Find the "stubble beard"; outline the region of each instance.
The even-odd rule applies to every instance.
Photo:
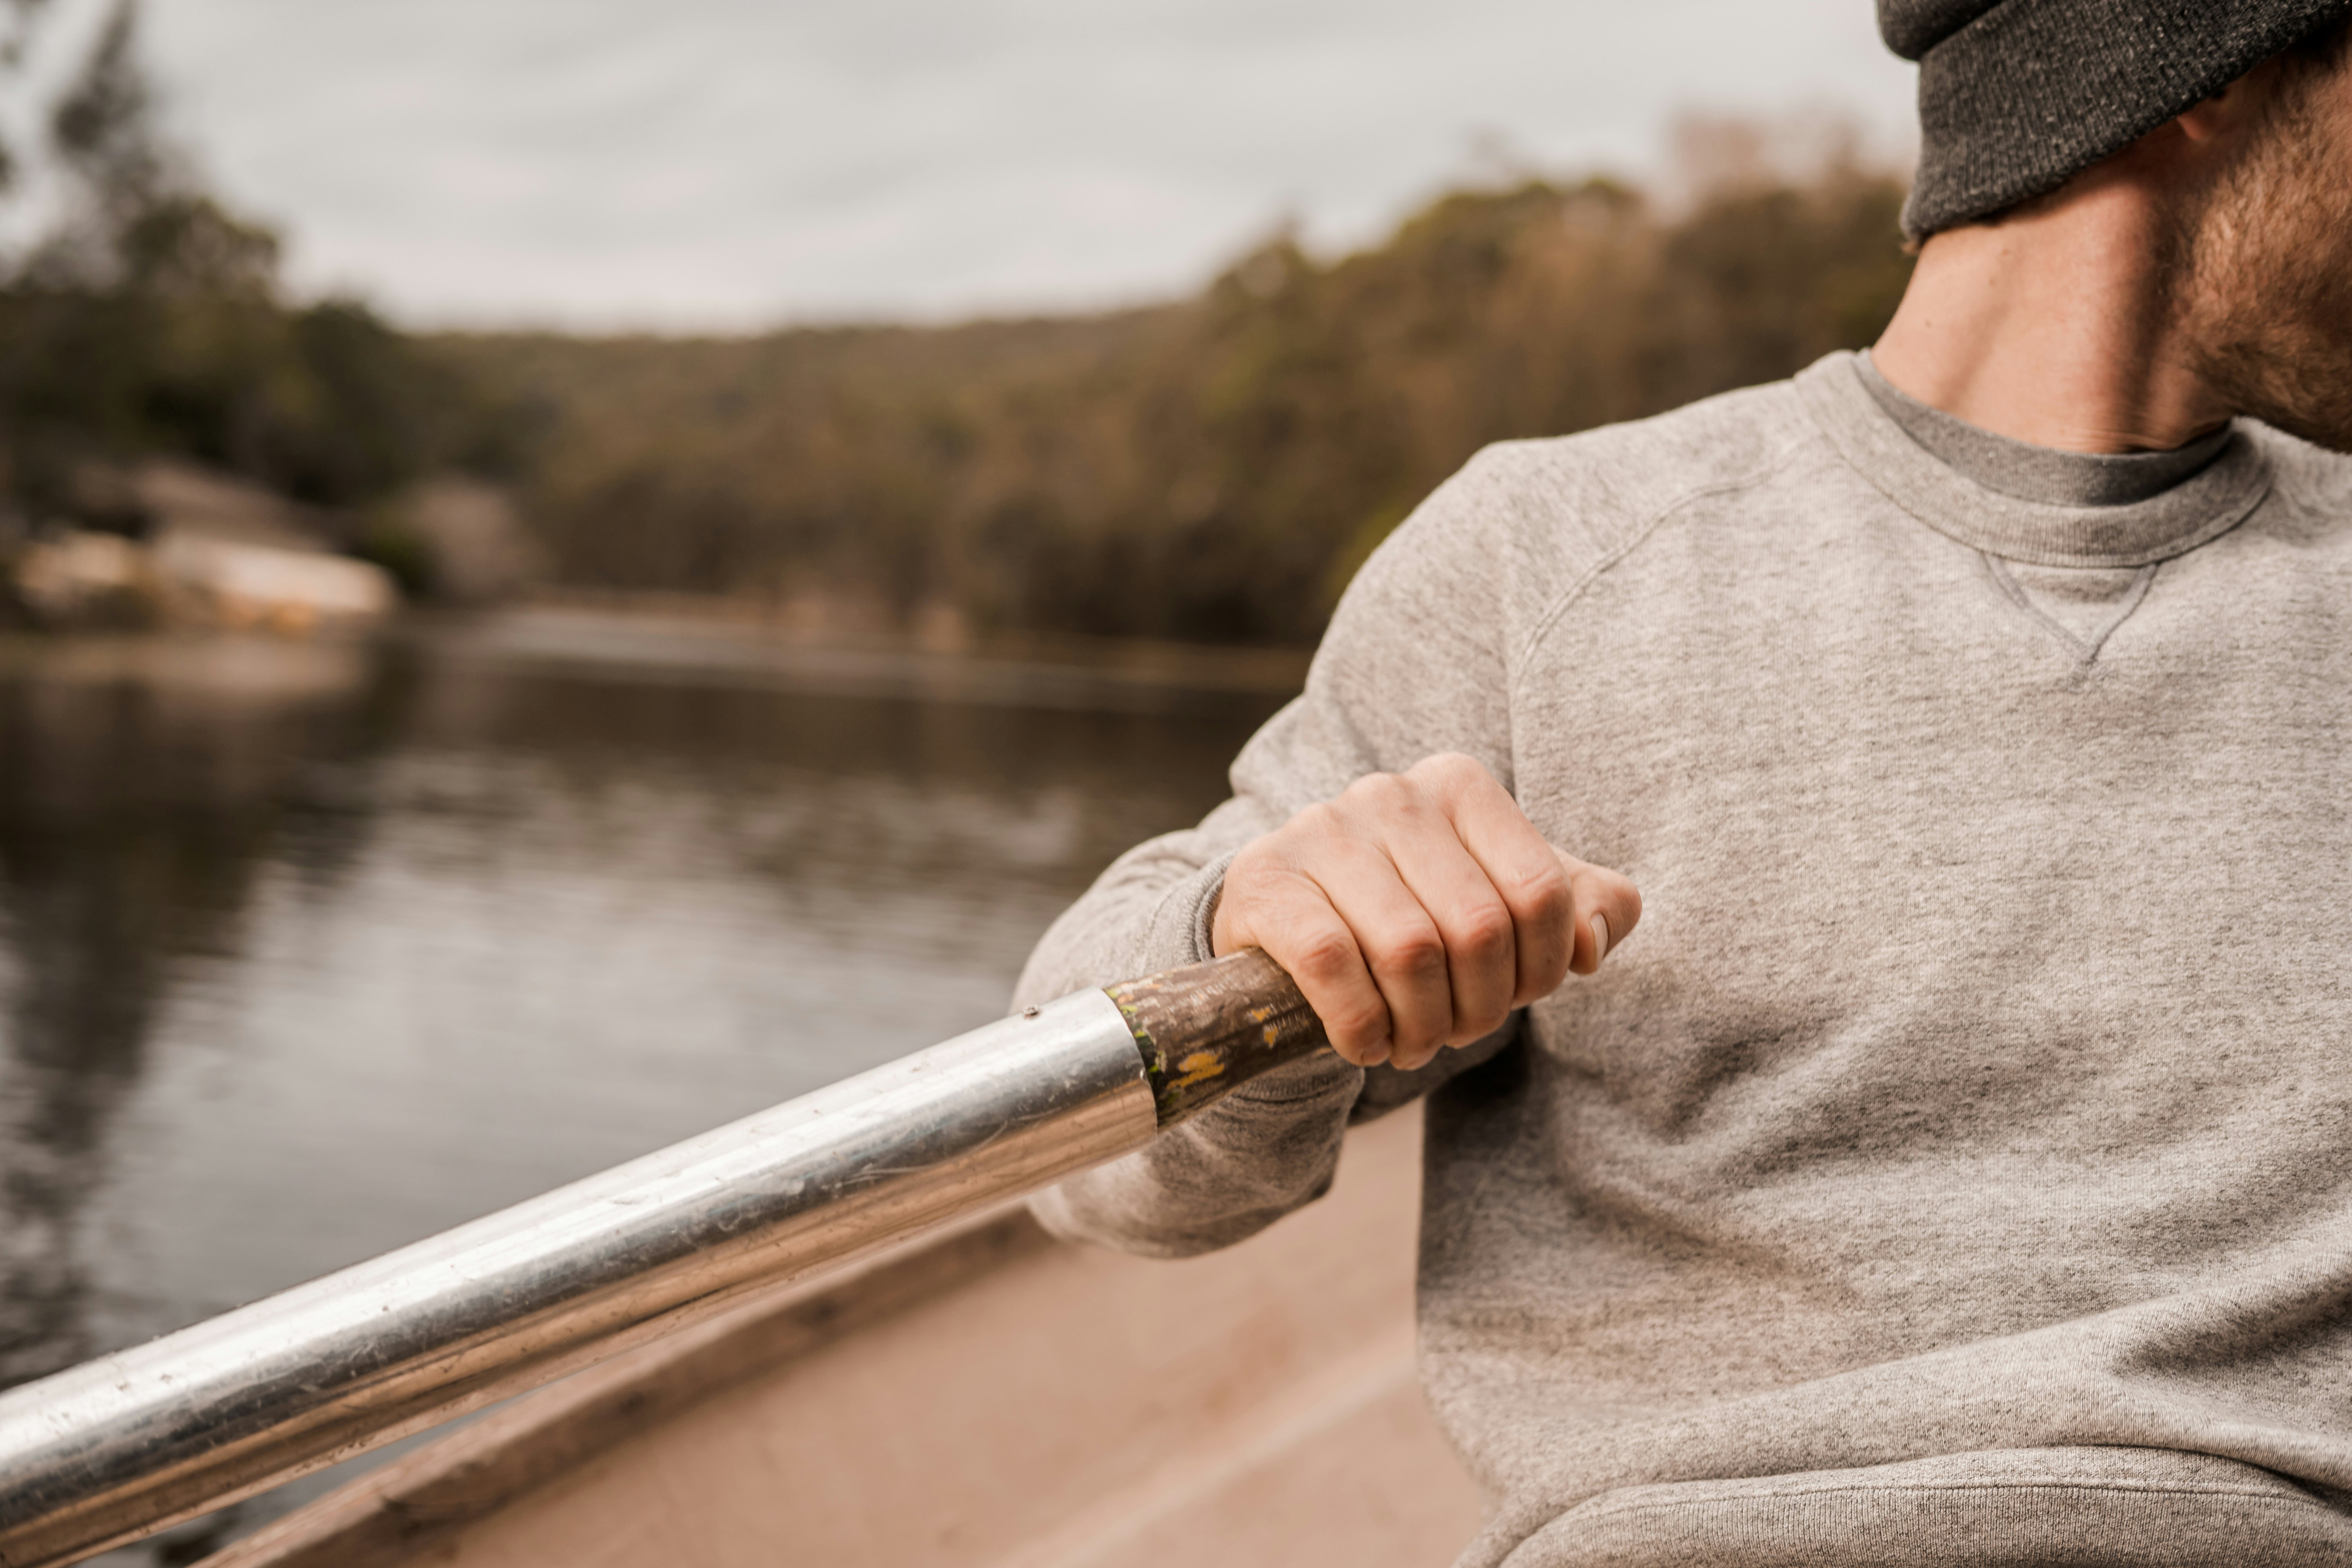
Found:
[[[2239,163],[2219,179],[2187,235],[2198,374],[2231,409],[2336,452],[2352,452],[2352,66],[2340,61],[2330,70],[2317,70],[2287,92]]]

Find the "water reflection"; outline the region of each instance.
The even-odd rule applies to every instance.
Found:
[[[796,1093],[994,1016],[1034,934],[1112,854],[1213,804],[1232,750],[1277,699],[1250,694],[1161,701],[1156,713],[1051,706],[814,694],[741,677],[526,663],[456,635],[378,646],[127,641],[0,646],[0,1382],[19,1380],[205,1316]]]
[[[107,1132],[141,1079],[175,957],[236,952],[252,882],[289,805],[283,776],[287,760],[326,750],[356,751],[349,738],[317,731],[352,727],[349,694],[362,683],[359,651],[228,644],[172,650],[166,661],[128,645],[92,644],[47,649],[15,648],[0,687],[0,993],[7,1026],[0,1069],[0,1382],[38,1375],[98,1351],[75,1225],[107,1173]],[[349,834],[310,833],[305,862],[327,878],[355,851]]]

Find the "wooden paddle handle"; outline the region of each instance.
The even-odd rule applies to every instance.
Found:
[[[1328,1047],[1324,1028],[1291,977],[1261,950],[1254,949],[1105,988],[1122,1012],[1140,1050],[1162,1129],[1181,1121],[1252,1079]]]

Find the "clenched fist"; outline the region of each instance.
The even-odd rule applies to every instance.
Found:
[[[1491,773],[1472,757],[1441,753],[1400,774],[1367,774],[1333,801],[1310,806],[1240,852],[1227,871],[1211,934],[1216,954],[1261,947],[1295,978],[1342,1057],[1358,1064],[1420,1068],[1444,1047],[1465,1045],[1500,1027],[1511,1011],[1551,993],[1570,972],[1589,975],[1633,930],[1642,910],[1639,891],[1622,875],[1565,856],[1545,841]]]

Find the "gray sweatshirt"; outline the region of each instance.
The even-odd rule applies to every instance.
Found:
[[[2247,423],[2167,469],[2048,458],[1911,405],[1843,354],[1797,377],[1626,426],[1489,448],[1434,494],[1370,561],[1339,607],[1306,687],[1235,761],[1233,797],[1199,826],[1130,851],[1045,936],[1021,984],[1024,1002],[1199,959],[1224,866],[1236,848],[1362,774],[1455,749],[1485,761],[1552,842],[1634,879],[1646,913],[1622,949],[1490,1039],[1409,1075],[1325,1057],[1255,1082],[1145,1152],[1067,1183],[1037,1205],[1056,1232],[1167,1257],[1232,1243],[1325,1190],[1349,1121],[1427,1094],[1419,1350],[1431,1404],[1488,1499],[1487,1525],[1462,1561],[1474,1565],[2287,1564],[2352,1563],[2352,463]]]

